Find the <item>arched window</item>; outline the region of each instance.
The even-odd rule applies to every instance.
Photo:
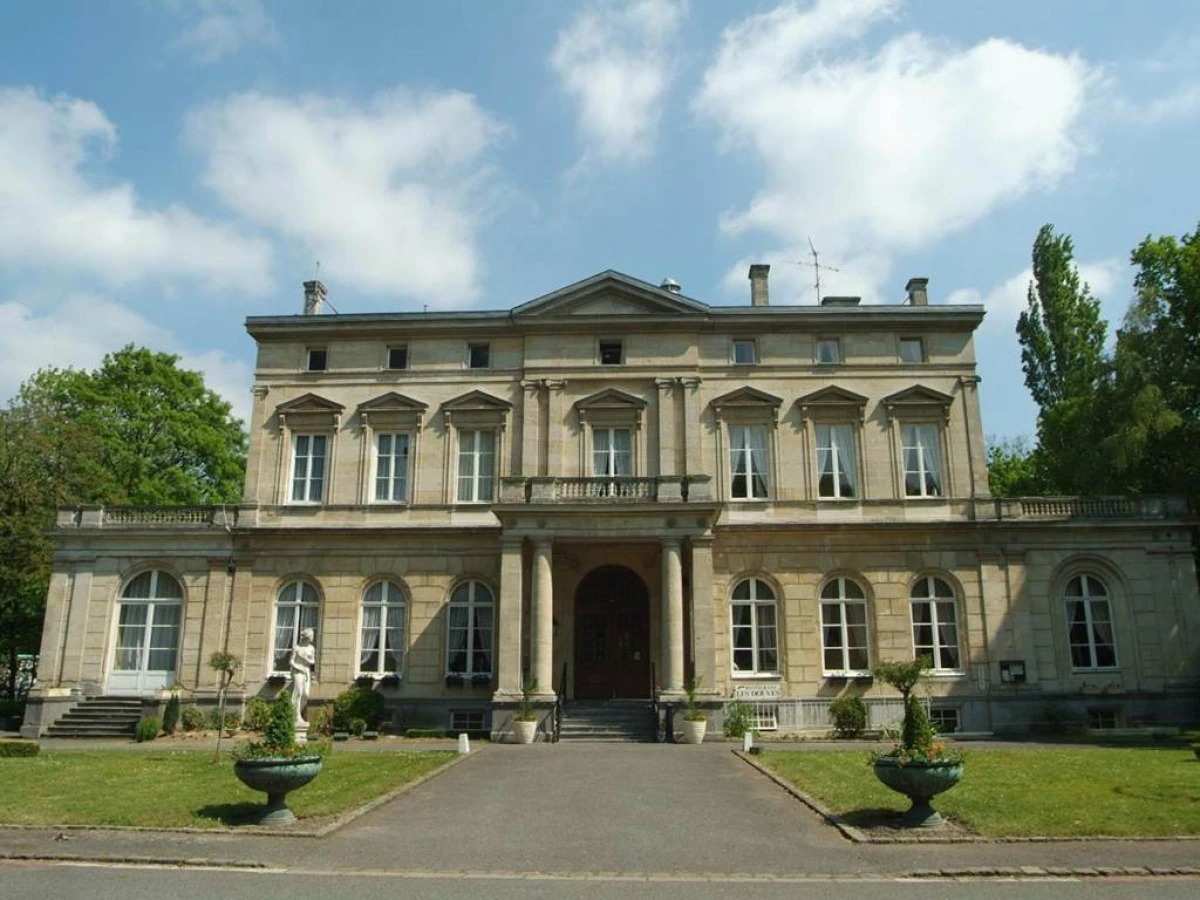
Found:
[[[914,651],[916,657],[929,656],[935,671],[956,671],[962,669],[957,618],[957,605],[954,591],[945,580],[930,576],[918,578],[910,592]]]
[[[175,682],[182,613],[183,590],[179,581],[165,571],[153,570],[140,573],[126,584],[121,594],[113,669],[109,690],[154,690],[169,686]]]
[[[452,675],[472,676],[492,676],[493,666],[494,602],[491,591],[482,582],[468,581],[456,586],[450,597],[447,637],[448,641],[447,672]]]
[[[766,581],[752,577],[737,584],[732,594],[731,607],[732,658],[734,676],[778,674],[777,608],[775,594]]]
[[[870,674],[870,662],[866,599],[862,588],[852,579],[837,576],[826,583],[821,592],[822,649],[824,674],[828,676],[849,676]]]
[[[296,645],[301,630],[308,628],[316,630],[319,618],[319,597],[315,587],[304,581],[296,580],[285,585],[278,594],[275,613],[275,636],[273,654],[273,672],[288,672],[289,655]]]
[[[396,674],[402,672],[406,645],[405,625],[406,609],[406,596],[401,585],[391,581],[381,581],[370,585],[364,593],[363,600],[359,674],[376,675]]]
[[[1095,575],[1082,574],[1072,578],[1067,584],[1064,594],[1068,631],[1068,640],[1073,669],[1095,669],[1116,668],[1117,662],[1111,606],[1107,588]]]

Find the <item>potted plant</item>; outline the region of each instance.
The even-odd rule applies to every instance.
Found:
[[[517,711],[514,717],[514,734],[518,744],[531,744],[535,738],[539,723],[539,718],[533,700],[537,690],[537,680],[526,680],[522,686],[522,697],[518,704]]]
[[[286,795],[310,782],[320,773],[323,758],[311,748],[295,743],[295,710],[290,693],[283,692],[271,703],[271,713],[262,741],[240,744],[234,751],[235,762],[234,771],[238,778],[251,789],[267,793],[269,799],[255,822],[261,825],[279,825],[293,822],[296,818],[286,804]]]
[[[686,706],[683,718],[682,742],[688,744],[699,744],[703,742],[707,727],[707,714],[698,707],[696,696],[700,682],[698,678],[689,678],[685,683]]]
[[[932,798],[956,785],[963,777],[963,755],[939,740],[922,703],[912,692],[931,662],[927,655],[910,662],[885,662],[874,668],[875,675],[901,693],[904,706],[904,716],[900,740],[891,751],[874,755],[871,761],[876,777],[889,788],[907,796],[912,806],[901,818],[901,824],[907,827],[938,827],[945,821],[929,804]]]

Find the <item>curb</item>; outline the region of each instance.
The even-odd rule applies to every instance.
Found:
[[[881,844],[1042,844],[1090,842],[1094,843],[1115,842],[1150,843],[1174,842],[1181,843],[1200,841],[1200,835],[1128,837],[1103,835],[1066,837],[1054,836],[1010,836],[990,837],[972,834],[962,835],[943,835],[935,832],[911,835],[876,835],[846,823],[842,817],[814,797],[800,790],[740,750],[732,750],[734,754],[819,815],[830,825],[836,828],[848,839],[856,843]],[[1076,870],[1062,870],[1076,873],[1079,877],[1093,877],[1098,870],[1087,868]],[[1035,869],[1039,867],[1016,867],[1008,874],[1023,875],[1022,868]],[[1135,866],[1135,874],[1146,875],[1148,870]],[[1178,874],[1200,874],[1200,869],[1182,871]],[[962,872],[975,870],[929,870],[929,872],[947,871]],[[1121,874],[1117,866],[1110,874]],[[1000,870],[980,869],[985,872]],[[955,875],[938,877],[960,877]]]
[[[223,869],[235,869],[257,871],[273,870],[277,868],[261,862],[212,858],[161,858],[141,856],[103,856],[83,854],[74,855],[66,854],[58,855],[39,853],[0,853],[0,859],[11,861],[53,862],[57,863],[73,862],[153,867]]]
[[[65,824],[28,825],[24,824],[0,824],[0,831],[66,831],[214,835],[230,835],[312,839],[325,837],[378,807],[395,799],[481,752],[482,748],[466,756],[457,756],[427,773],[361,805],[338,815],[331,821],[319,827],[306,830],[288,830],[252,825],[208,828]],[[121,858],[117,857],[77,857],[50,855],[8,855],[0,851],[0,859],[76,859],[93,861],[130,862],[163,862],[171,865],[192,863],[157,860],[152,857]]]

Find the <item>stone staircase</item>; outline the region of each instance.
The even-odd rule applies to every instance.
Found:
[[[134,735],[136,723],[142,714],[142,701],[135,697],[87,697],[52,724],[44,736],[54,738],[128,738]]]
[[[561,741],[650,742],[654,742],[657,737],[657,724],[654,718],[652,703],[645,700],[611,700],[607,701],[569,701],[564,704],[562,726],[560,737]]]

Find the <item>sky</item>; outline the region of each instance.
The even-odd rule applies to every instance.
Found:
[[[930,303],[983,303],[988,313],[976,339],[985,430],[993,440],[1033,434],[1037,412],[1023,385],[1014,324],[1025,302],[1033,238],[1045,222],[1073,237],[1078,265],[1115,332],[1133,294],[1129,253],[1145,236],[1191,232],[1200,218],[1195,158],[1200,142],[1200,5],[1191,0],[1013,0],[1001,4],[946,0],[725,0],[333,2],[241,0],[150,0],[98,3],[41,1],[7,6],[0,53],[0,399],[42,366],[91,368],[129,341],[177,354],[246,417],[254,349],[242,326],[245,316],[299,313],[304,282],[318,273],[337,312],[509,308],[609,268],[656,284],[670,275],[688,295],[716,306],[749,303],[748,264],[771,263],[771,304],[814,304],[809,241],[821,252],[823,294],[859,294],[865,303],[900,303],[909,276],[929,276]]]

